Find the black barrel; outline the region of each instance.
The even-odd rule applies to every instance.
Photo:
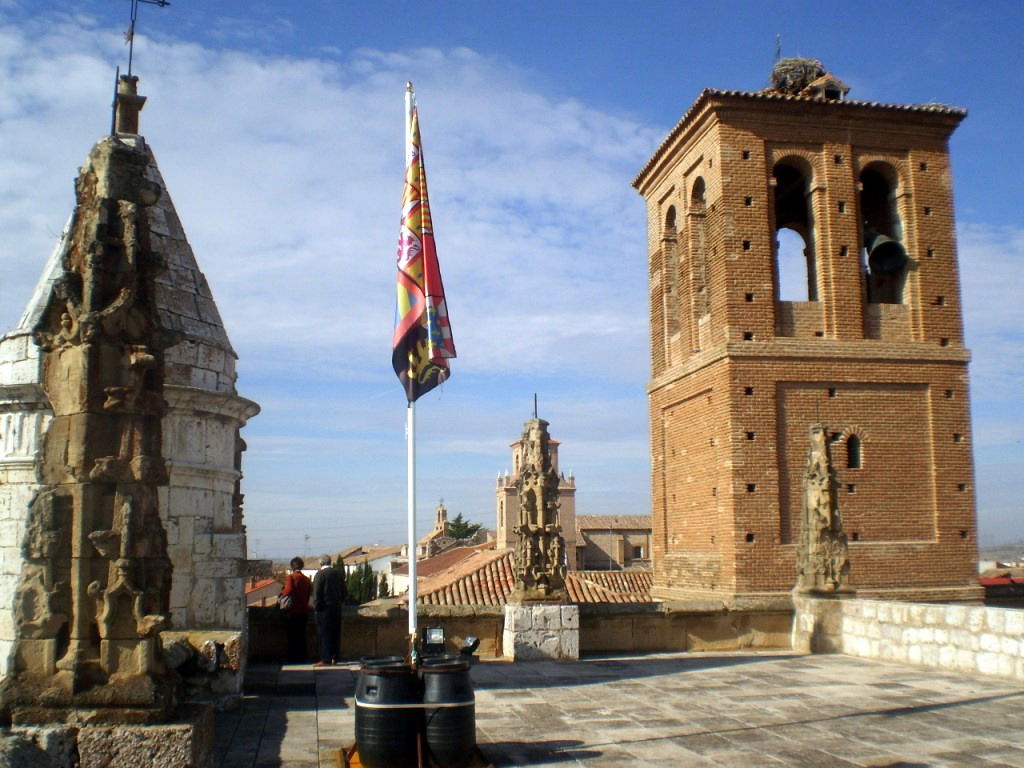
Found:
[[[414,768],[417,764],[417,738],[421,717],[419,680],[410,666],[399,657],[362,658],[355,696],[355,734],[360,761],[368,768]]]
[[[463,768],[471,764],[476,753],[475,728],[475,698],[469,674],[469,664],[466,660],[445,658],[441,659],[424,659],[422,669],[425,724],[425,736],[429,752],[435,763],[442,768]]]

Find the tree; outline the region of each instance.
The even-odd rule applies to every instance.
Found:
[[[455,539],[463,539],[470,538],[482,529],[482,524],[474,523],[464,520],[461,511],[449,523],[448,531],[450,536]]]
[[[369,562],[365,562],[352,570],[347,579],[349,599],[352,603],[361,604],[375,600],[377,592],[377,581]]]
[[[380,578],[378,588],[378,598],[385,598],[390,596],[388,583],[386,575],[382,571]]]

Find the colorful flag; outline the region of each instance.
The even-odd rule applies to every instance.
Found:
[[[412,402],[448,378],[450,371],[447,360],[456,357],[447,311],[433,234],[420,136],[417,107],[413,106],[409,118],[411,122],[403,200],[402,218],[397,253],[397,298],[396,321],[393,339],[393,367],[406,392],[408,401]]]

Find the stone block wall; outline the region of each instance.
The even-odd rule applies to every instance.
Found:
[[[1024,681],[1024,610],[981,606],[909,603],[856,599],[826,601],[810,599],[796,602],[795,628],[816,632],[820,641],[847,655],[891,661],[965,673],[974,673]],[[830,604],[824,620],[813,621],[822,603]],[[829,612],[834,612],[834,618],[828,619]]]

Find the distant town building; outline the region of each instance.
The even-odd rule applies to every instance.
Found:
[[[968,389],[968,350],[964,347],[948,139],[967,112],[941,104],[897,105],[847,100],[847,87],[812,59],[779,60],[770,88],[755,92],[704,90],[633,181],[647,205],[652,376],[648,387],[652,470],[654,596],[661,598],[736,598],[788,593],[795,581],[808,429],[813,422],[825,425],[834,462],[838,512],[849,541],[849,584],[862,596],[933,601],[978,599],[975,504]]]
[[[577,534],[577,567],[582,570],[620,570],[632,568],[650,569],[651,526],[650,515],[577,515],[576,520]]]

